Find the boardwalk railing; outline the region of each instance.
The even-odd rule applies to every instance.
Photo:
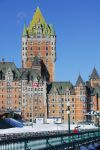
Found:
[[[55,132],[50,132],[32,133],[27,133],[4,135],[0,136],[0,150],[46,150],[46,149],[48,150],[59,149],[59,150],[63,148],[64,149],[75,149],[75,147],[78,147],[82,145],[86,145],[92,143],[100,141],[100,130],[94,130],[92,131],[87,131],[76,133],[71,133],[69,134],[65,132],[67,131]]]

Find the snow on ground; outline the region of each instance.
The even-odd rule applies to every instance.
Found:
[[[68,130],[68,125],[66,124],[33,124],[33,126],[25,126],[22,128],[16,128],[4,129],[0,129],[0,134],[4,134],[19,133],[34,132],[51,131],[66,130]],[[82,129],[94,129],[98,128],[93,125],[79,125],[80,127],[79,126],[80,131]],[[77,128],[77,125],[75,124],[71,124],[70,127],[72,131],[76,126]]]

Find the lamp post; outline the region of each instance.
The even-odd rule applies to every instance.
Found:
[[[38,94],[39,88],[40,76],[37,76],[37,82],[38,80],[37,89],[37,107],[38,113],[37,111],[38,115],[38,120],[40,116],[39,113],[39,92]]]
[[[67,102],[67,108],[68,120],[68,133],[70,133],[70,102]]]
[[[97,122],[98,128],[99,126],[99,115],[100,117],[99,111],[96,111]]]

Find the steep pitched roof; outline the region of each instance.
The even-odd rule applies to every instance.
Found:
[[[24,37],[28,36],[28,33],[27,28],[25,23],[24,26],[22,37],[23,36]]]
[[[65,92],[67,88],[71,90],[72,94],[74,92],[72,86],[71,82],[52,82],[52,83],[48,85],[47,90],[47,92],[48,94],[53,92],[56,91],[58,91],[56,92],[60,95],[63,95]]]
[[[39,71],[34,69],[28,68],[19,68],[19,70],[21,74],[21,79],[24,80],[33,80],[39,76],[40,75]]]
[[[5,74],[9,67],[10,67],[11,71],[14,72],[15,72],[15,77],[16,75],[15,79],[19,79],[21,74],[20,73],[18,69],[15,65],[14,62],[0,62],[0,72],[1,70],[3,74],[5,77]]]
[[[37,33],[38,27],[39,24],[42,31],[43,34],[46,35],[50,35],[48,36],[53,35],[55,35],[55,33],[52,25],[47,24],[38,6],[35,12],[31,22],[30,23],[29,28],[28,26],[28,31],[29,35],[32,34],[33,34]]]
[[[51,35],[56,35],[54,28],[52,24],[49,24],[49,27],[51,31]]]
[[[78,86],[81,84],[84,86],[85,84],[80,74],[79,75],[75,85]]]
[[[90,74],[90,79],[100,79],[99,75],[95,67],[94,68],[91,75]]]

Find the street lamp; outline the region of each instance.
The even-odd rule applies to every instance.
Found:
[[[37,109],[38,113],[37,111],[38,116],[38,120],[40,116],[39,113],[39,92],[38,94],[39,88],[40,76],[37,76],[37,82],[38,80],[37,89]]]
[[[70,102],[67,102],[67,108],[68,120],[68,133],[70,133]]]
[[[96,111],[97,122],[98,128],[99,126],[99,119],[100,115],[99,111]]]

